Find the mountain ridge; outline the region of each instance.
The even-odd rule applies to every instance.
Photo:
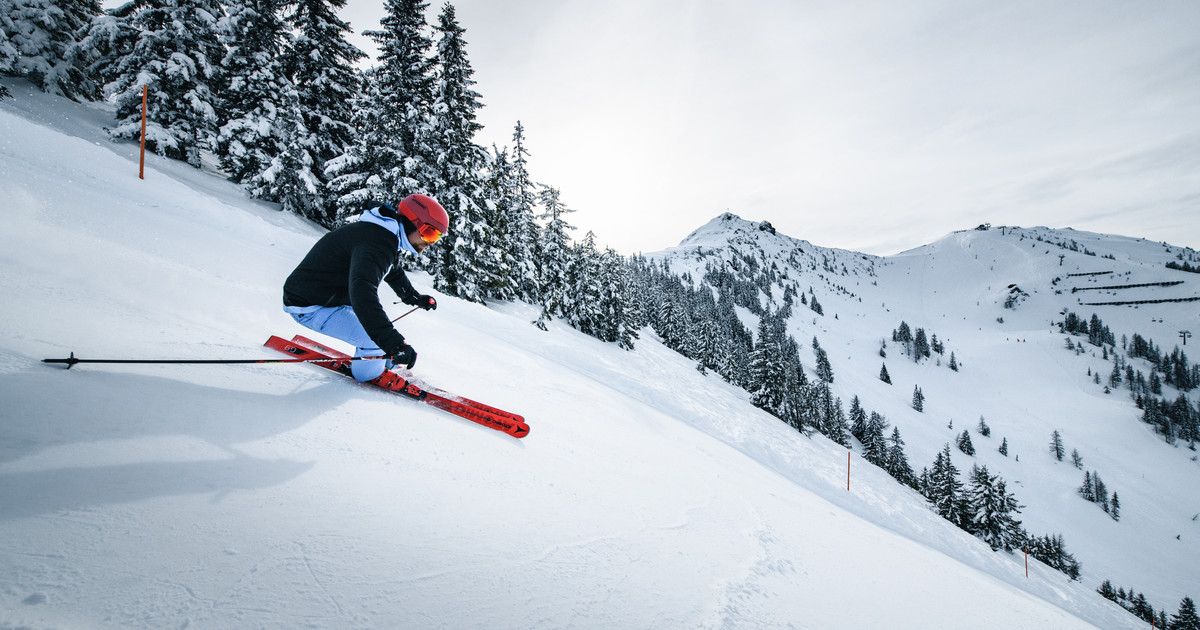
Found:
[[[1184,567],[1200,558],[1186,541],[1200,539],[1200,496],[1194,490],[1200,471],[1192,444],[1169,445],[1141,416],[1129,389],[1107,386],[1113,356],[1140,372],[1152,372],[1154,366],[1125,352],[1130,336],[1139,335],[1164,351],[1187,351],[1177,334],[1200,322],[1200,275],[1166,268],[1166,263],[1200,261],[1196,250],[1138,238],[1042,227],[987,226],[951,232],[937,241],[888,257],[820,247],[776,232],[768,221],[749,221],[725,212],[694,231],[676,247],[645,256],[700,283],[717,269],[733,269],[758,288],[764,313],[778,312],[785,304],[781,296],[802,294],[819,300],[823,315],[801,307],[788,319],[788,332],[799,342],[806,371],[815,376],[810,340],[817,340],[830,357],[835,378],[830,388],[844,401],[859,395],[865,407],[881,410],[906,438],[913,467],[919,471],[966,429],[982,451],[970,458],[955,450],[961,469],[979,463],[1003,474],[1026,506],[1021,516],[1033,534],[1060,532],[1084,567],[1084,581],[1099,587],[1102,580],[1147,592],[1158,606],[1169,608],[1183,596],[1196,594],[1200,584]],[[1115,344],[1103,347],[1082,343],[1072,352],[1059,328],[1069,312],[1086,320],[1095,313],[1114,334]],[[902,322],[934,333],[948,350],[915,364],[889,336]],[[1119,524],[1075,492],[1093,468],[1120,492],[1123,510]],[[1083,452],[1083,468],[1047,465],[1046,445],[1056,429],[1069,436],[1070,449]],[[995,453],[997,444],[974,431],[981,417],[1008,440],[1019,462]],[[1170,524],[1133,515],[1130,500],[1157,515],[1148,505],[1174,504]],[[1173,460],[1168,470],[1157,471],[1155,484],[1142,484],[1143,467],[1158,458]],[[921,387],[928,401],[923,413],[912,410],[907,399],[915,387]],[[756,330],[760,316],[740,307],[737,313],[748,331]],[[1196,408],[1196,389],[1183,392],[1167,387],[1164,401],[1183,396]],[[1157,557],[1174,572],[1148,569],[1147,557]],[[884,384],[877,378],[882,363],[896,385]],[[952,351],[961,370],[944,369]],[[1018,423],[1005,418],[1015,414],[1028,417]],[[1123,541],[1148,536],[1154,543]]]

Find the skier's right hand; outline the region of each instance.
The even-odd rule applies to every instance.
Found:
[[[394,365],[403,365],[408,369],[412,369],[416,361],[417,355],[413,347],[402,341],[399,346],[392,348],[389,352],[389,356]]]

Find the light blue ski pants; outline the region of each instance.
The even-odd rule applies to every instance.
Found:
[[[284,307],[286,311],[300,324],[319,333],[347,342],[357,348],[353,356],[378,356],[385,353],[369,337],[352,308],[348,306],[328,307]],[[352,377],[361,382],[371,380],[380,376],[383,371],[392,367],[390,360],[380,359],[351,362]]]

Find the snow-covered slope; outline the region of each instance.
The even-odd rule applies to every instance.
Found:
[[[916,495],[852,455],[853,485],[846,489],[846,451],[820,438],[805,438],[747,404],[746,397],[645,336],[631,353],[555,325],[546,333],[527,323],[536,315],[520,303],[481,306],[441,297],[439,310],[402,319],[403,331],[420,353],[418,372],[435,384],[525,414],[533,433],[520,441],[309,366],[79,366],[69,371],[39,362],[70,353],[89,358],[271,357],[260,345],[268,335],[304,332],[279,310],[279,284],[320,233],[297,218],[249,201],[233,186],[185,166],[149,157],[146,180],[138,180],[133,148],[101,139],[106,113],[42,95],[10,82],[18,100],[0,103],[0,290],[6,306],[0,336],[0,626],[42,628],[696,628],[962,628],[1134,628],[1142,625],[1082,584],[1034,563],[1027,578],[1020,558],[996,552],[938,519]],[[1038,474],[1074,483],[1065,466],[1037,462],[1041,431],[1022,446],[1025,488],[1041,484]],[[990,351],[1025,349],[991,334],[960,345],[968,375],[980,373]],[[1139,436],[1137,424],[1123,417],[1114,431],[1194,474],[1182,454]],[[846,382],[878,406],[901,390],[875,389],[842,369]],[[832,360],[865,352],[877,342],[846,333]],[[873,266],[894,278],[923,269],[915,257]],[[949,405],[956,392],[928,384],[931,406]],[[870,314],[854,327],[895,326],[896,315]],[[890,415],[916,438],[919,419]],[[898,382],[911,382],[923,367],[904,370],[896,360]],[[1046,342],[1046,361],[1073,362]]]
[[[965,474],[977,463],[1002,476],[1025,507],[1020,518],[1032,535],[1061,533],[1083,567],[1083,583],[1095,589],[1103,580],[1144,593],[1156,607],[1174,613],[1182,597],[1200,592],[1200,482],[1198,455],[1185,444],[1170,446],[1140,420],[1142,414],[1123,387],[1107,393],[1095,376],[1106,382],[1114,364],[1084,340],[1084,353],[1071,352],[1057,326],[1067,309],[1086,319],[1095,312],[1114,333],[1119,347],[1136,332],[1167,351],[1180,343],[1179,330],[1200,330],[1200,301],[1113,305],[1101,303],[1200,298],[1200,275],[1167,269],[1166,262],[1198,261],[1197,251],[1133,238],[1054,229],[997,227],[959,231],[927,246],[885,258],[820,247],[773,232],[769,226],[724,213],[696,231],[675,248],[648,256],[669,261],[672,270],[699,278],[715,263],[746,269],[751,258],[760,270],[774,266],[781,279],[771,288],[776,309],[784,287],[790,284],[819,298],[824,316],[800,306],[790,321],[792,336],[806,348],[815,335],[828,353],[835,372],[834,392],[847,401],[857,394],[867,409],[880,412],[902,432],[913,468],[930,467],[937,453],[967,428],[978,453],[971,458],[953,448],[955,464]],[[890,337],[902,321],[937,335],[946,346],[946,355],[916,365]],[[1086,471],[1098,473],[1123,502],[1119,521],[1077,495]],[[1054,430],[1062,433],[1068,454],[1077,449],[1083,459],[1082,470],[1053,458],[1048,447]],[[918,385],[927,399],[922,413],[911,409],[912,393]],[[982,416],[993,431],[989,439],[975,430]],[[1131,366],[1149,374],[1148,362],[1131,358]],[[889,369],[892,385],[878,379],[882,363]],[[962,368],[956,372],[947,368],[951,351]],[[755,316],[742,310],[748,328],[756,330]],[[1098,290],[1102,287],[1155,284],[1168,285]],[[997,452],[1002,439],[1008,439],[1009,456]],[[1166,398],[1173,401],[1179,392],[1167,386]],[[810,367],[813,355],[805,349],[802,356]],[[1198,392],[1188,393],[1194,409]]]

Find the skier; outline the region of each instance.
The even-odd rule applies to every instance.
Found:
[[[391,323],[380,302],[378,292],[380,282],[384,280],[404,303],[427,310],[437,309],[437,302],[432,296],[418,293],[398,263],[399,252],[407,252],[415,256],[439,239],[448,229],[448,214],[433,198],[419,194],[404,197],[396,209],[385,202],[366,211],[355,221],[336,229],[320,238],[283,284],[283,308],[299,323],[313,330],[344,341],[356,347],[356,357],[388,355],[386,359],[353,361],[351,371],[357,381],[376,381],[385,387],[401,379],[389,369],[395,365],[413,366],[418,355]]]

